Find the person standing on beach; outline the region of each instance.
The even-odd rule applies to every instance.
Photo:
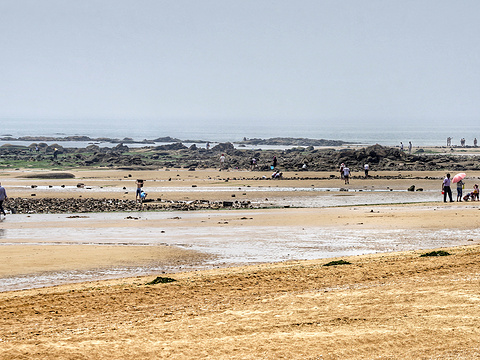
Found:
[[[450,201],[451,202],[453,202],[452,196],[451,185],[450,173],[447,173],[447,174],[442,184],[442,190],[444,197],[444,202],[446,202],[447,197],[447,193]]]
[[[365,178],[368,178],[369,166],[369,164],[365,164],[364,166]]]
[[[476,146],[477,148],[477,138],[474,138],[473,144],[475,148]]]
[[[345,182],[345,184],[349,184],[349,179],[350,171],[348,167],[346,165],[343,169],[343,175]]]
[[[3,214],[5,217],[6,215],[5,211],[3,207],[3,203],[7,198],[7,196],[5,188],[0,184],[0,210]]]
[[[408,149],[410,155],[412,151],[412,144],[410,140],[409,142],[409,146]]]
[[[403,142],[400,142],[400,149],[403,153],[404,150],[404,147]]]
[[[220,159],[220,169],[224,169],[225,163],[225,155],[223,154],[221,154]]]
[[[274,170],[277,166],[277,159],[275,155],[273,158],[273,168]]]
[[[250,162],[251,170],[252,171],[256,168],[257,164],[257,162],[256,158],[253,157]]]
[[[141,198],[142,188],[144,183],[143,180],[137,179],[136,182],[136,187],[137,185],[136,192],[135,200],[137,203],[139,200],[141,204],[142,200],[142,196]]]
[[[344,172],[345,164],[343,163],[341,163],[339,171],[340,171],[340,177],[343,181],[344,177]]]
[[[462,201],[463,189],[464,182],[461,180],[457,182],[457,202],[461,202]]]

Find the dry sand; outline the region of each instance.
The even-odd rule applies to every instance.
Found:
[[[474,245],[448,249],[452,256],[420,258],[420,251],[359,256],[346,258],[352,265],[324,267],[326,260],[271,264],[166,275],[178,280],[172,283],[146,286],[154,277],[124,279],[0,293],[0,359],[160,359],[193,359],[200,358],[233,359],[471,359],[480,357],[480,261],[480,239],[472,239]],[[477,203],[445,204],[439,202],[432,204],[312,209],[291,209],[251,210],[252,217],[244,223],[254,231],[256,226],[317,226],[335,229],[353,226],[369,229],[477,229],[479,212]],[[164,261],[168,263],[202,261],[202,254],[170,247],[60,246],[30,245],[2,245],[0,275],[7,276],[62,269],[83,269]],[[198,196],[187,190],[195,183],[218,187],[241,183],[257,187],[263,180],[230,180],[226,183],[224,177],[252,177],[250,172],[182,171],[177,172],[155,171],[129,174],[134,178],[147,179],[146,187],[153,181],[185,187],[184,197]],[[30,196],[29,184],[52,184],[55,196],[78,196],[86,193],[62,191],[59,186],[67,180],[20,180],[21,170],[0,174],[10,196]],[[125,171],[78,171],[71,184],[90,182],[115,189],[133,181]],[[203,218],[182,219],[184,226],[233,226],[239,222],[238,215],[233,211],[223,224]],[[421,177],[415,182],[426,189],[438,189],[442,173],[410,173],[403,177]],[[412,180],[358,180],[350,186],[409,187]],[[340,180],[290,180],[287,186],[341,186]],[[7,219],[0,226],[7,231],[14,231],[17,226]],[[51,196],[51,189],[36,191],[40,196]],[[133,196],[113,191],[107,197]],[[209,192],[201,195],[218,199],[219,194]],[[123,222],[122,226],[140,226],[138,222]],[[318,178],[326,174],[309,174]],[[72,221],[72,226],[83,226]]]
[[[144,284],[154,278],[137,278],[0,294],[0,359],[7,359],[212,359],[472,359],[480,357],[479,343],[480,293],[480,247],[464,247],[449,250],[452,256],[421,258],[418,252],[363,256],[344,258],[353,264],[325,267],[326,261],[295,262],[172,275],[176,282],[148,286]]]

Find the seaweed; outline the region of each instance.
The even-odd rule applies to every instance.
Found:
[[[169,283],[177,281],[177,280],[171,278],[165,277],[158,277],[156,278],[150,282],[146,283],[146,285],[153,285],[161,283]]]
[[[427,253],[421,255],[420,257],[424,257],[441,256],[446,256],[451,255],[451,254],[445,251],[441,250],[437,251],[434,251]]]
[[[324,266],[328,266],[345,265],[350,265],[351,263],[347,261],[342,260],[338,260],[336,261],[332,261],[328,263],[323,265]]]

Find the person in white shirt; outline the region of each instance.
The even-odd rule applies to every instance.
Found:
[[[369,166],[370,165],[366,164],[364,166],[365,178],[368,178]]]
[[[345,184],[349,184],[349,179],[350,171],[348,167],[346,165],[343,170],[343,174],[345,182]]]
[[[448,194],[450,202],[453,202],[452,195],[451,186],[450,188],[451,184],[450,174],[448,172],[442,184],[442,190],[444,197],[444,202],[446,202],[447,197],[447,193]]]

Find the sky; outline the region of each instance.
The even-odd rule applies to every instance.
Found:
[[[189,121],[218,122],[242,121],[253,125],[259,121],[296,125],[317,122],[343,122],[347,124],[400,122],[407,124],[450,124],[468,127],[469,122],[478,122],[480,106],[480,20],[480,1],[422,0],[290,0],[81,0],[0,0],[0,119],[63,119],[66,123],[80,119],[100,122],[106,119],[176,121],[181,126]]]

